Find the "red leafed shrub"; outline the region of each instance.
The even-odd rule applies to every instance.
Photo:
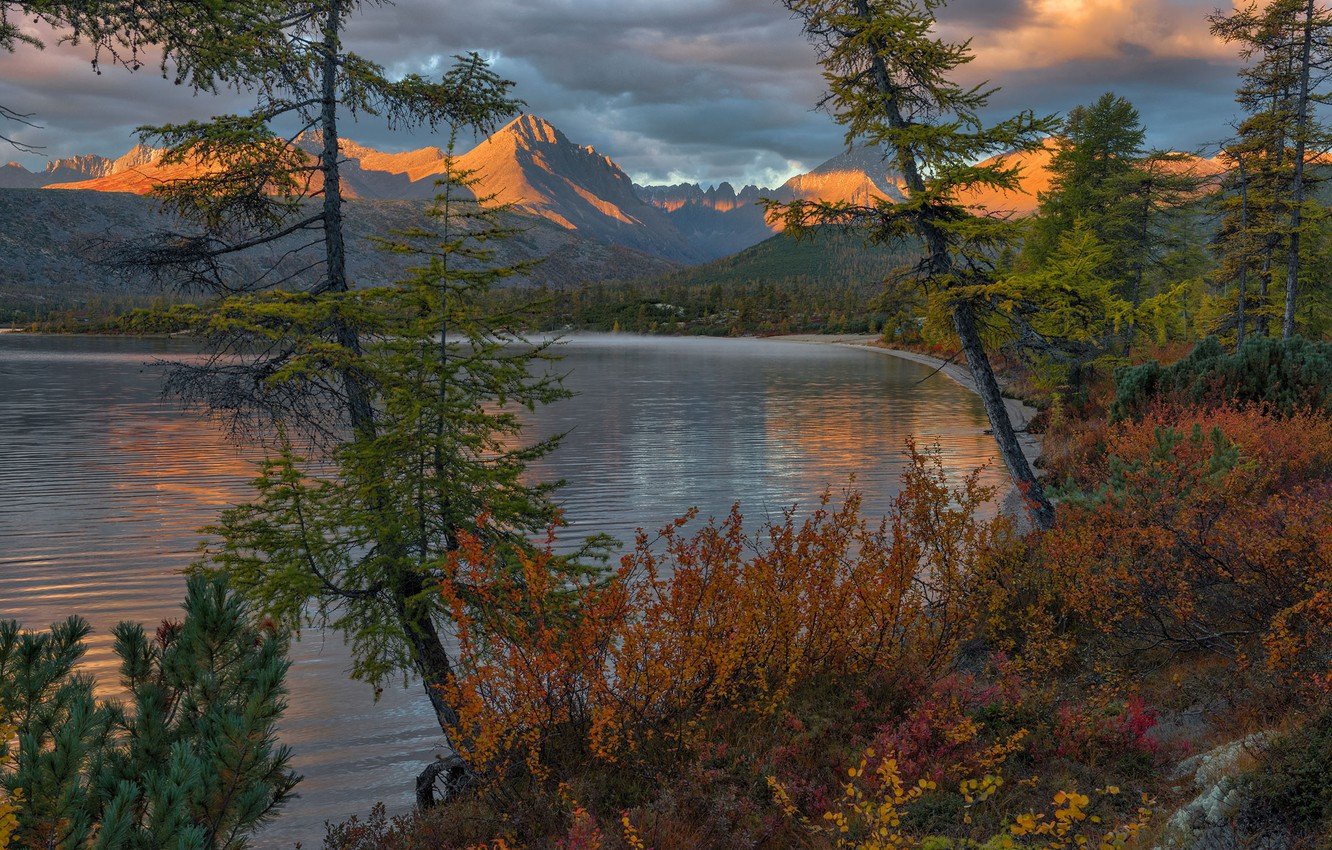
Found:
[[[1178,748],[1164,745],[1153,733],[1159,722],[1159,715],[1136,694],[1125,701],[1107,705],[1081,704],[1066,704],[1057,710],[1052,732],[1054,755],[1074,761],[1087,768],[1097,769],[1111,766],[1162,770],[1179,756]]]
[[[1279,419],[1256,407],[1216,409],[1157,410],[1138,421],[1114,425],[1107,434],[1104,453],[1088,457],[1075,469],[1056,529],[1042,541],[1045,561],[1060,589],[1061,602],[1101,637],[1089,645],[1118,660],[1145,666],[1191,656],[1211,656],[1242,664],[1260,657],[1271,672],[1307,684],[1332,668],[1332,516],[1332,418],[1320,413],[1298,413]]]
[[[1008,712],[1020,699],[1018,677],[1005,669],[1005,659],[999,657],[994,678],[983,681],[970,674],[949,674],[936,682],[901,716],[879,727],[871,745],[876,752],[894,754],[901,778],[910,784],[924,779],[935,782],[954,782],[973,775],[988,749],[981,735],[984,717]]]
[[[912,448],[902,492],[881,524],[864,520],[856,495],[835,506],[828,498],[803,520],[793,515],[752,532],[738,511],[689,535],[684,520],[663,530],[655,540],[644,533],[612,579],[576,590],[551,585],[550,572],[539,560],[522,565],[521,581],[507,581],[477,541],[466,540],[457,555],[458,585],[474,589],[472,598],[454,600],[460,640],[459,663],[448,699],[459,708],[466,735],[459,742],[470,763],[484,767],[487,776],[511,782],[516,770],[544,787],[598,770],[637,778],[612,790],[578,790],[588,804],[631,806],[664,777],[676,777],[706,761],[729,765],[790,743],[789,758],[800,760],[801,719],[787,710],[797,703],[821,705],[868,686],[881,693],[909,693],[952,669],[961,643],[972,638],[989,597],[979,577],[993,575],[1015,544],[1005,519],[985,523],[976,516],[992,494],[974,475],[952,487],[938,457]],[[475,624],[469,612],[485,610],[516,612],[504,623]]]

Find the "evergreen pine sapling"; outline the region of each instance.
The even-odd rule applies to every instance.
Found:
[[[122,623],[115,629],[115,651],[121,662],[121,684],[128,697],[123,700],[96,700],[91,679],[75,672],[89,632],[86,622],[74,617],[43,632],[23,632],[13,620],[0,623],[0,725],[17,729],[16,748],[0,761],[0,789],[19,804],[12,823],[13,846],[147,850],[171,846],[191,850],[243,850],[256,831],[279,814],[299,779],[290,769],[291,751],[277,742],[276,725],[285,709],[286,636],[255,625],[250,609],[218,579],[193,578],[188,582],[184,620],[166,623],[150,638],[138,624]]]

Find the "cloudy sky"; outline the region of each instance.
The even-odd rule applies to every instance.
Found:
[[[367,5],[348,33],[354,49],[398,72],[438,72],[456,52],[473,49],[491,57],[499,71],[519,83],[517,94],[579,144],[591,144],[615,159],[639,182],[681,181],[775,184],[840,152],[841,133],[827,116],[811,110],[822,89],[812,50],[776,0],[400,0],[394,5]],[[996,114],[1027,107],[1059,113],[1111,89],[1139,106],[1154,145],[1189,149],[1219,139],[1233,116],[1234,50],[1210,38],[1205,16],[1224,0],[955,0],[941,12],[942,27],[949,37],[973,37],[977,61],[965,70],[968,80],[988,79],[1004,88],[995,101]],[[159,78],[152,68],[133,75],[112,67],[94,76],[85,51],[52,44],[40,52],[24,47],[0,58],[0,104],[36,115],[43,128],[15,134],[43,147],[42,156],[0,153],[33,168],[43,167],[45,158],[88,152],[117,156],[131,145],[134,126],[245,109],[244,96],[196,96]],[[346,136],[384,149],[401,150],[434,142],[429,137],[389,133],[371,121],[347,129]]]

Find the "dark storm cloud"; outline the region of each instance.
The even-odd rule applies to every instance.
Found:
[[[515,80],[529,110],[550,119],[577,143],[596,145],[640,180],[688,180],[774,183],[839,152],[842,134],[828,117],[811,110],[822,89],[812,50],[783,8],[771,0],[401,0],[394,6],[370,6],[351,24],[352,47],[397,72],[440,73],[458,52],[474,49],[490,57],[499,71]],[[1225,133],[1234,69],[1228,52],[1207,38],[1205,16],[1216,0],[954,0],[941,15],[948,37],[974,36],[979,59],[966,73],[1004,85],[995,112],[1029,107],[1060,112],[1110,89],[1130,97],[1141,109],[1157,145],[1190,146]],[[0,103],[37,114],[45,129],[20,133],[53,156],[90,151],[115,155],[129,146],[134,125],[205,116],[246,107],[244,96],[196,97],[145,71],[133,76],[115,68],[95,77],[77,49],[53,46],[41,53],[25,49],[0,59]],[[369,120],[347,131],[366,144],[396,149],[436,142],[426,135],[391,134]],[[41,165],[39,157],[20,158],[31,167]]]

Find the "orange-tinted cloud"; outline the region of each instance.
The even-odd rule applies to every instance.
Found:
[[[548,118],[568,134],[612,155],[639,182],[692,181],[775,184],[840,152],[841,131],[813,108],[823,87],[813,51],[777,0],[414,0],[399,0],[393,5],[368,4],[350,23],[349,44],[397,72],[436,73],[460,50],[478,49],[495,58],[500,71],[515,80],[530,111]],[[972,81],[991,80],[1005,89],[995,103],[995,116],[1030,107],[1042,112],[1063,112],[1111,89],[1138,104],[1156,146],[1187,147],[1223,137],[1233,108],[1235,50],[1210,38],[1206,17],[1222,0],[954,0],[940,12],[947,38],[972,38],[978,60],[962,72]],[[117,156],[128,147],[134,125],[206,116],[245,107],[246,98],[198,98],[157,78],[151,69],[133,77],[115,69],[94,77],[82,50],[53,45],[42,53],[24,48],[0,58],[0,103],[36,113],[46,129],[18,133],[56,157],[85,151]],[[426,134],[393,134],[369,120],[347,134],[382,150],[407,150],[437,142]]]

